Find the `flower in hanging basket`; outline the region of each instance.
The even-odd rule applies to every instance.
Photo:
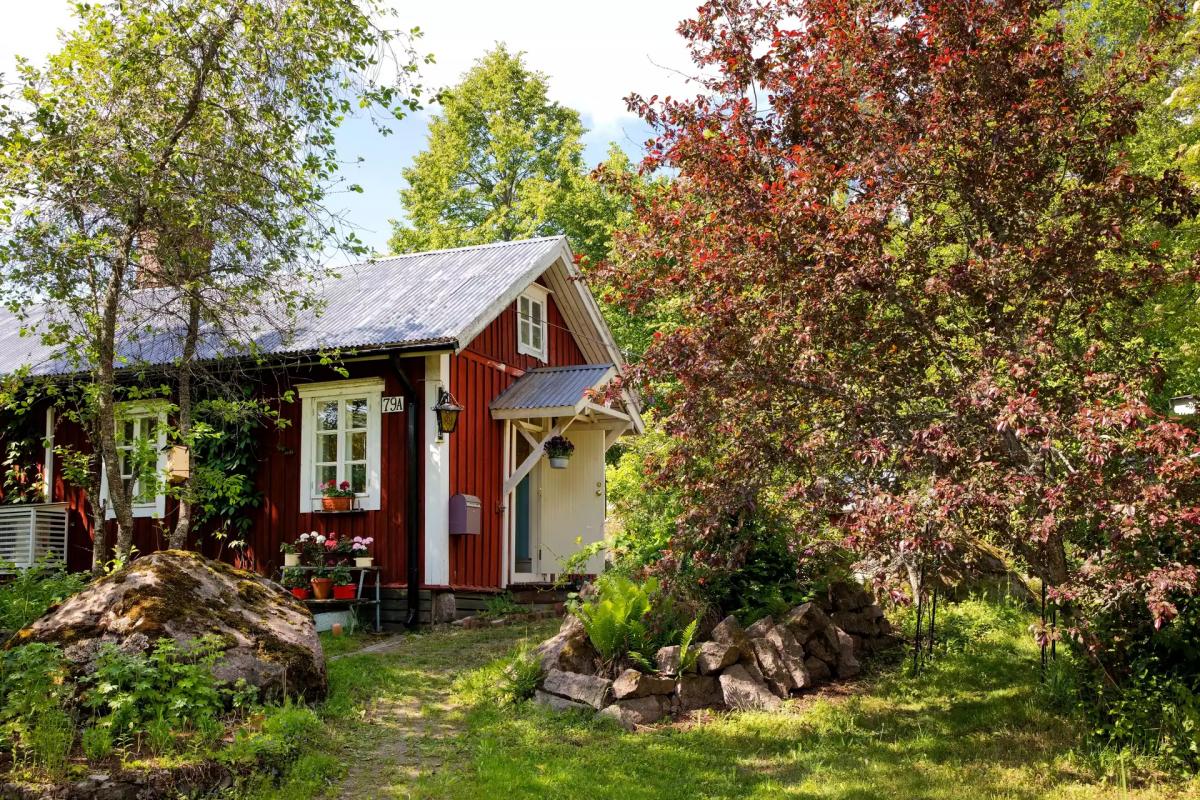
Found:
[[[574,444],[564,436],[558,435],[549,439],[544,445],[544,449],[548,456],[551,467],[555,469],[565,469],[574,450]]]

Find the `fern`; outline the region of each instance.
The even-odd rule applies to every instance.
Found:
[[[583,602],[578,611],[578,615],[593,645],[604,661],[610,663],[623,656],[647,651],[653,641],[647,618],[652,608],[651,598],[659,591],[656,579],[650,579],[640,585],[625,577],[611,574],[601,577],[597,582],[597,593],[594,599]]]
[[[695,665],[699,652],[698,648],[693,648],[692,645],[698,628],[699,618],[695,618],[685,627],[680,636],[680,662],[679,671],[681,675],[690,671]]]

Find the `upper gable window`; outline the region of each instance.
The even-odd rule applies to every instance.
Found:
[[[518,327],[518,353],[533,356],[543,361],[547,361],[547,303],[548,291],[536,284],[531,284],[517,300]]]

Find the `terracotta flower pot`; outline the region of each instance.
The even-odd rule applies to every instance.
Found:
[[[300,566],[300,553],[284,553],[284,566],[287,567]]]
[[[305,587],[295,587],[290,589],[290,591],[295,598],[302,600],[307,600],[310,595],[310,590]]]
[[[354,497],[331,497],[327,496],[322,498],[323,504],[324,511],[348,511],[352,510]]]
[[[341,600],[352,600],[356,598],[357,594],[357,587],[351,583],[344,585],[337,585],[333,586],[333,598]]]
[[[333,582],[331,578],[322,578],[314,577],[311,581],[313,591],[315,599],[322,600],[330,599],[333,586]]]
[[[354,559],[356,567],[364,568],[373,566],[373,557],[357,557]]]

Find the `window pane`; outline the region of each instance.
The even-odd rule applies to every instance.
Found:
[[[349,421],[348,428],[359,429],[367,428],[367,402],[366,398],[346,400],[346,408]]]
[[[366,464],[352,464],[350,470],[350,479],[353,490],[358,493],[362,493],[366,491]]]
[[[356,432],[347,434],[349,441],[349,460],[359,461],[366,460],[366,432]]]
[[[329,434],[318,434],[317,462],[336,462],[337,458],[337,433]]]
[[[540,326],[543,315],[543,307],[541,303],[531,303],[531,315],[532,321],[535,326]]]
[[[318,428],[322,430],[336,430],[338,426],[338,401],[321,402],[318,407]]]
[[[532,330],[532,340],[531,344],[532,348],[538,351],[542,350],[542,344],[543,328],[539,325],[535,325]]]
[[[325,485],[330,481],[336,481],[336,464],[317,466],[317,484],[314,490],[319,494]]]
[[[123,441],[128,442],[133,442],[137,437],[137,420],[127,420],[124,422]]]
[[[531,337],[530,332],[530,325],[528,319],[522,318],[519,325],[519,342],[522,344],[529,345]]]

